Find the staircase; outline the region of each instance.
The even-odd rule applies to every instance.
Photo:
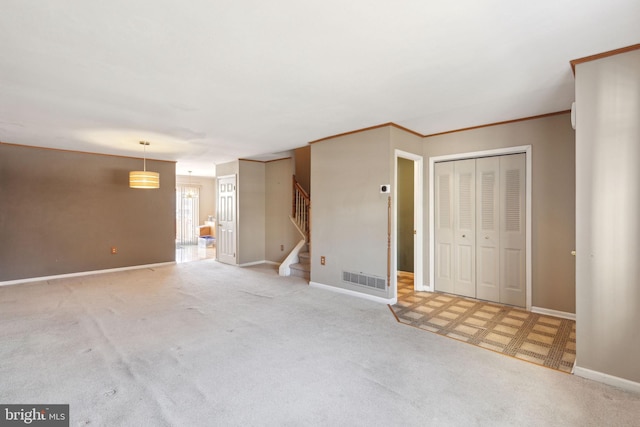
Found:
[[[306,279],[307,281],[310,280],[310,255],[308,250],[308,246],[306,243],[305,245],[298,254],[299,263],[289,265],[290,271],[292,276],[300,277]]]
[[[287,276],[291,275],[303,278],[308,281],[310,280],[310,236],[311,232],[310,227],[311,214],[310,205],[310,197],[293,176],[293,189],[292,212],[290,219],[300,234],[302,239],[280,265],[279,270],[279,274],[283,276]]]

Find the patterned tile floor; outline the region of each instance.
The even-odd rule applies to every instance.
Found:
[[[398,302],[391,308],[399,322],[472,344],[521,359],[565,372],[571,372],[575,359],[576,342],[575,321],[533,313],[519,308],[442,293],[418,292],[413,291],[413,274],[401,272],[398,276]]]

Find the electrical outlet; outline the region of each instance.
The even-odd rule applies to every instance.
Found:
[[[280,245],[281,252],[282,251],[284,251],[284,245]]]
[[[111,254],[117,254],[117,247],[111,247]]]
[[[321,256],[320,259],[320,263],[321,265],[325,265],[326,264],[326,260],[325,256]]]

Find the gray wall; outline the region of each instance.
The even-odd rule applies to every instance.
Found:
[[[265,182],[265,163],[254,161],[240,160],[237,187],[237,200],[238,204],[237,217],[238,242],[237,251],[237,261],[239,265],[250,263],[265,261],[265,239],[266,235],[265,222],[265,193],[266,189]]]
[[[576,65],[577,157],[577,213],[576,217],[577,237],[577,367],[640,383],[640,337],[638,330],[640,317],[640,166],[640,49],[631,52]]]
[[[10,145],[0,143],[0,277],[0,281],[4,281],[173,261],[175,257],[175,163],[147,160],[147,169],[160,173],[160,189],[152,190],[132,189],[128,187],[128,171],[141,169],[142,159],[111,156]],[[112,255],[109,250],[113,246],[118,247],[118,254]]]
[[[571,127],[569,113],[552,116],[424,138],[425,183],[424,204],[425,217],[428,213],[429,182],[428,161],[429,157],[524,145],[532,145],[532,306],[575,314],[575,258],[570,254],[575,248],[575,135]],[[424,255],[425,281],[429,276],[429,263],[428,226],[425,226]]]
[[[390,137],[389,126],[337,137],[311,144],[312,240],[311,281],[323,284],[388,298],[390,290],[378,291],[365,287],[342,282],[342,270],[387,278],[387,194],[379,193],[379,184],[391,184]],[[320,256],[326,256],[326,265],[320,265]]]
[[[302,237],[298,232],[290,219],[292,202],[292,189],[293,159],[283,159],[281,160],[266,162],[265,167],[266,197],[265,209],[265,246],[266,260],[279,263],[287,256]]]

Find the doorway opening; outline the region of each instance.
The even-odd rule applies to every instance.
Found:
[[[205,221],[203,226],[201,220],[204,212],[211,211],[211,187],[201,183],[207,178],[200,178],[200,183],[191,183],[191,174],[187,182],[180,182],[181,176],[177,176],[176,189],[176,219],[175,262],[180,263],[215,258],[215,239],[203,239],[202,235],[210,235],[214,237],[211,230],[212,216],[209,214],[209,221]]]
[[[418,155],[395,149],[395,190],[393,195],[395,234],[393,254],[393,268],[391,276],[394,292],[392,298],[397,300],[398,292],[398,276],[402,275],[413,278],[413,289],[419,291],[424,290],[423,277],[423,264],[422,253],[423,231],[422,223],[423,213],[423,157]]]
[[[197,228],[199,224],[199,188],[195,186],[190,186],[178,184],[176,187],[176,245],[196,245],[198,237]]]

